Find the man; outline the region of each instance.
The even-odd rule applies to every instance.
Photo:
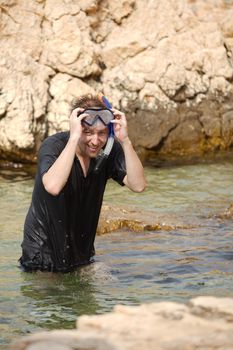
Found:
[[[128,137],[126,117],[123,113],[115,109],[108,110],[102,101],[96,96],[81,96],[74,104],[70,117],[70,131],[58,133],[49,137],[43,142],[39,152],[37,173],[30,207],[24,224],[24,238],[22,244],[22,255],[20,259],[20,264],[25,271],[39,270],[44,271],[70,271],[81,265],[90,263],[94,254],[94,241],[106,183],[111,177],[121,185],[125,185],[134,192],[142,192],[145,187],[145,179],[142,165]],[[95,166],[102,149],[106,144],[108,140],[110,125],[114,127],[115,140],[110,154],[104,162],[98,172],[95,171]],[[110,115],[109,121],[105,119]]]

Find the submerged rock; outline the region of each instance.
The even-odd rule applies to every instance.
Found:
[[[232,219],[233,217],[233,204],[232,204],[226,209],[224,209],[226,210],[222,212],[215,215],[218,218],[223,219],[221,220]]]
[[[77,330],[60,330],[48,332],[43,332],[25,337],[19,340],[11,346],[10,350],[40,350],[44,349],[69,350],[77,350],[81,349],[92,350],[98,349],[105,350],[166,350],[164,349],[201,350],[205,349],[212,350],[229,350],[233,348],[233,298],[226,298],[204,297],[205,296],[192,299],[186,304],[182,304],[171,302],[161,302],[149,304],[143,304],[139,306],[123,306],[119,305],[115,307],[113,312],[104,315],[94,316],[80,316],[77,322]]]

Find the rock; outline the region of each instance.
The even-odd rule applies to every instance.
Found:
[[[44,15],[47,21],[42,21],[41,25],[42,29],[41,34],[43,38],[43,44],[42,53],[40,59],[41,63],[52,67],[57,71],[67,73],[73,76],[82,77],[82,78],[91,75],[100,75],[100,70],[96,60],[96,55],[95,44],[90,40],[90,36],[88,18],[75,1],[64,2],[62,0],[58,6],[54,6],[54,0],[46,0],[44,11]]]
[[[233,146],[233,83],[233,27],[231,19],[233,15],[232,1],[172,0],[157,1],[131,0],[106,0],[101,2],[94,0],[69,1],[61,0],[55,7],[53,0],[36,1],[14,0],[0,2],[1,29],[0,78],[0,157],[18,161],[36,161],[37,151],[43,139],[48,135],[61,130],[67,130],[70,104],[72,98],[87,92],[104,92],[115,107],[120,109],[127,114],[130,136],[134,145],[141,156],[149,157],[153,153],[159,156],[201,155],[205,152],[228,149]]]
[[[227,100],[221,99],[221,106],[217,101],[216,96],[232,96],[232,65],[224,45],[224,33],[219,30],[219,21],[226,21],[220,16],[221,11],[231,12],[232,8],[227,8],[219,1],[218,16],[215,14],[207,19],[204,15],[212,6],[209,1],[207,7],[201,5],[200,1],[191,5],[187,2],[179,2],[165,1],[160,4],[153,2],[144,3],[139,1],[133,14],[123,27],[111,32],[104,48],[103,53],[107,67],[103,75],[106,94],[113,97],[114,103],[124,107],[129,113],[129,126],[130,134],[135,146],[151,149],[164,154],[199,154],[207,150],[228,147],[232,144],[232,133],[224,116],[228,108],[232,109]],[[205,118],[206,124],[210,124],[212,119],[216,120],[222,131],[229,130],[229,134],[226,139],[215,135],[210,136],[200,122],[200,117]],[[211,101],[209,108],[205,105]],[[115,43],[120,41],[121,45]],[[197,10],[200,18],[196,14]]]
[[[47,344],[48,348],[55,349],[77,349],[126,350],[137,350],[146,349],[150,350],[181,349],[185,350],[212,349],[219,349],[229,350],[233,348],[233,299],[229,298],[219,298],[202,296],[191,300],[186,304],[180,304],[172,302],[161,302],[149,304],[143,304],[139,306],[123,306],[119,305],[115,307],[113,312],[107,314],[95,316],[82,316],[77,319],[77,330],[44,332],[24,337],[11,346],[10,350],[32,350],[41,349],[39,344]]]
[[[155,212],[151,211],[141,210],[137,208],[133,208],[132,206],[117,206],[111,205],[111,206],[104,204],[102,207],[97,230],[97,234],[102,234],[120,230],[124,229],[131,230],[135,232],[150,231],[164,230],[168,231],[173,230],[178,228],[183,229],[191,228],[200,226],[200,222],[196,219],[187,217],[182,218],[177,215],[169,213],[170,214],[159,214]]]
[[[85,83],[80,79],[69,75],[65,73],[57,73],[51,80],[50,85],[49,92],[52,98],[48,105],[47,122],[48,120],[48,134],[50,135],[60,131],[68,130],[69,126],[69,115],[72,102],[77,96],[90,93],[94,94],[94,89]]]
[[[232,204],[223,212],[219,213],[216,215],[215,216],[219,218],[224,220],[227,219],[232,219],[233,217],[233,204]]]
[[[11,154],[15,154],[18,159],[31,159],[30,153],[36,155],[37,147],[44,138],[47,131],[45,122],[46,116],[46,107],[48,103],[48,78],[54,74],[52,69],[42,65],[35,61],[22,50],[10,49],[6,43],[2,43],[1,48],[4,51],[7,64],[0,62],[0,89],[1,93],[0,98],[1,113],[0,124],[0,156],[5,157]],[[17,66],[14,58],[17,57]]]

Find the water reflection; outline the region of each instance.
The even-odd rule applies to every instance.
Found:
[[[42,273],[39,272],[35,273],[22,273],[23,282],[20,289],[22,295],[28,298],[30,308],[26,322],[41,327],[50,329],[55,328],[74,328],[77,316],[84,314],[95,314],[99,311],[99,306],[96,300],[94,287],[87,278],[83,278],[81,272],[64,274]]]

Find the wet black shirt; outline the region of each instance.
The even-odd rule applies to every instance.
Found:
[[[69,178],[65,186],[58,196],[54,196],[48,193],[45,189],[42,182],[42,177],[56,160],[68,142],[69,132],[63,132],[49,137],[43,142],[39,153],[38,166],[32,198],[32,201],[26,217],[24,228],[24,238],[22,244],[22,256],[20,259],[21,266],[26,270],[65,271],[69,271],[80,265],[89,263],[91,258],[94,254],[94,241],[106,183],[109,178],[112,178],[123,186],[123,180],[126,174],[124,153],[120,144],[115,140],[112,151],[98,174],[94,170],[96,159],[91,159],[87,176],[85,177],[79,161],[77,157],[75,157]]]

